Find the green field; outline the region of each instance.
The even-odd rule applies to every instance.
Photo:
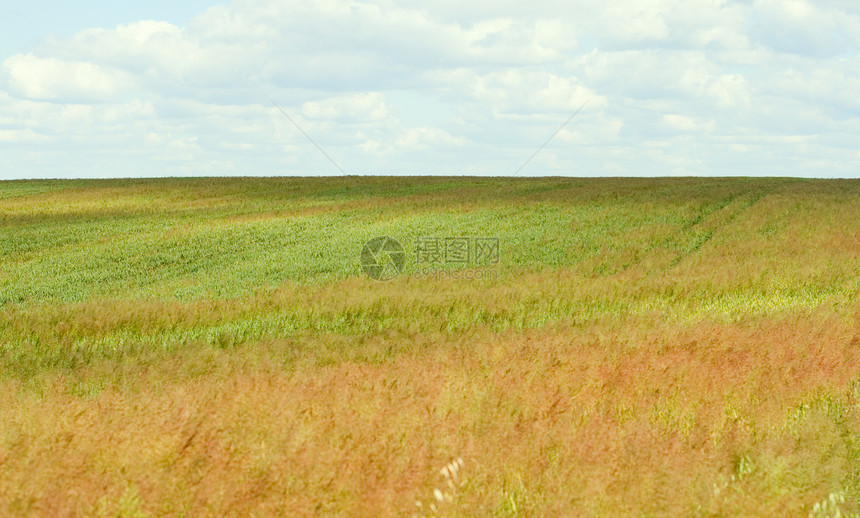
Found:
[[[96,516],[224,516],[313,515],[374,516],[843,516],[857,513],[860,500],[860,181],[771,178],[541,179],[421,177],[339,177],[335,178],[230,178],[0,182],[0,515]],[[363,273],[359,256],[366,241],[387,235],[404,245],[405,271],[389,281],[376,281]],[[428,261],[424,246],[456,238],[499,243],[496,257]],[[463,462],[456,474],[439,470],[458,457]],[[439,269],[437,277],[410,275],[428,266]]]

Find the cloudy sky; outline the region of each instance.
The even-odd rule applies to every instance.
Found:
[[[548,144],[516,174],[587,176],[751,175],[860,178],[860,2],[853,0],[619,0],[585,1],[340,0],[128,1],[3,0],[0,11],[0,178],[266,175],[390,174],[512,175],[553,135]],[[556,131],[582,106],[582,110],[556,135]],[[335,162],[329,161],[299,127]]]

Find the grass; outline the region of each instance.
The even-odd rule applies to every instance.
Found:
[[[0,184],[0,513],[14,515],[125,516],[185,515],[660,516],[843,516],[858,512],[860,481],[860,181],[764,178],[582,179],[357,178],[316,178],[17,181]],[[381,234],[396,238],[406,247],[408,268],[414,268],[417,237],[498,237],[500,253],[495,275],[473,280],[414,278],[407,273],[382,283],[360,273],[359,253],[364,242]],[[439,470],[461,457],[455,489]]]

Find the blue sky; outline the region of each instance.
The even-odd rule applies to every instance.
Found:
[[[425,5],[405,1],[277,0],[110,2],[4,1],[0,12],[0,178],[265,175],[329,175],[341,173],[268,99],[273,99],[349,174],[510,175],[587,100],[587,106],[518,174],[522,175],[621,176],[718,175],[860,177],[860,3],[846,0],[671,0],[575,2],[557,0],[472,2],[441,0]]]

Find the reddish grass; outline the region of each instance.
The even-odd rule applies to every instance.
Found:
[[[376,364],[345,361],[326,366],[302,361],[288,371],[278,364],[279,343],[266,344],[267,356],[225,352],[231,358],[204,375],[188,375],[171,357],[135,375],[128,388],[109,386],[90,399],[73,395],[68,380],[57,377],[44,395],[5,381],[0,406],[3,435],[0,444],[0,514],[65,516],[129,514],[232,516],[296,515],[393,516],[414,513],[416,500],[432,502],[432,490],[442,483],[437,470],[455,456],[464,457],[466,484],[443,510],[454,515],[587,516],[630,514],[799,516],[809,514],[812,504],[841,489],[854,490],[860,467],[857,442],[860,362],[859,324],[828,318],[799,317],[731,325],[702,323],[685,328],[663,325],[618,327],[562,328],[499,335],[480,330],[470,337],[433,337],[438,345]],[[370,339],[365,347],[384,347],[404,336]]]

